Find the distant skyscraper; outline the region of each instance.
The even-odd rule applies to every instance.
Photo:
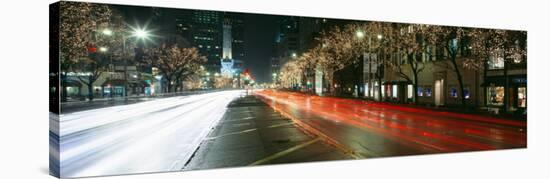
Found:
[[[219,61],[222,56],[222,25],[223,13],[214,11],[191,10],[180,13],[176,19],[177,33],[190,41],[191,45],[197,48],[202,55],[206,56],[208,60],[205,66],[209,72],[220,72],[220,65]]]
[[[231,59],[244,59],[244,22],[241,14],[235,13],[228,13],[212,11],[192,10],[176,13],[176,28],[177,33],[186,39],[191,43],[191,46],[198,48],[200,53],[206,56],[208,60],[205,66],[209,72],[221,72],[222,67],[219,61],[227,56]],[[224,33],[224,25],[228,26],[229,30]],[[225,36],[227,36],[228,40],[224,42]],[[227,47],[224,52],[224,46]]]
[[[221,61],[221,75],[226,78],[232,78],[234,70],[233,69],[233,63],[234,61],[232,57],[232,45],[231,24],[231,20],[226,18],[225,20],[224,18],[223,29],[223,51]]]
[[[244,19],[242,14],[238,13],[226,13],[225,16],[226,19],[230,19],[231,26],[232,46],[232,55],[233,59],[242,60],[244,60],[245,55],[244,46]]]

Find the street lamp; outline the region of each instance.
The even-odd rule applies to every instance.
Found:
[[[143,29],[138,28],[134,30],[133,35],[133,36],[137,37],[141,39],[147,39],[149,36],[149,32]]]
[[[135,28],[131,27],[133,30],[133,32],[131,32],[131,36],[136,37],[139,39],[146,40],[144,39],[149,39],[150,34],[149,33],[147,30],[140,28]],[[128,60],[126,57],[122,57],[124,58],[124,96],[128,96],[128,71],[127,67],[128,65]],[[125,34],[124,33],[122,37],[123,39],[123,54],[125,54],[127,53],[126,38],[127,38]],[[111,34],[113,33],[109,30],[107,29],[102,32],[105,34]]]
[[[296,53],[292,53],[292,57],[295,58],[297,57],[297,54]]]
[[[358,38],[363,38],[365,35],[363,31],[358,31],[357,30],[356,35]]]
[[[379,40],[382,39],[383,36],[380,34],[378,34],[377,37]]]
[[[100,47],[99,50],[101,52],[106,52],[109,50],[105,47]]]
[[[113,34],[112,30],[108,29],[105,29],[101,32],[105,35],[110,36]]]
[[[134,35],[137,37],[142,39],[147,37],[148,35],[148,34],[145,30],[141,29],[137,29],[134,31]]]

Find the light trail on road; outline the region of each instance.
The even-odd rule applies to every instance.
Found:
[[[367,155],[373,152],[378,156],[391,156],[421,154],[488,150],[518,148],[526,148],[526,122],[507,120],[486,116],[439,111],[428,109],[409,107],[351,99],[312,96],[299,93],[268,90],[262,90],[255,93],[273,107],[309,125],[354,151]]]
[[[61,177],[77,177],[124,174],[129,173],[142,173],[180,170],[190,158],[200,143],[223,116],[229,103],[244,92],[240,91],[226,91],[179,97],[167,98],[127,105],[103,108],[72,113],[60,115],[59,124],[59,142]]]

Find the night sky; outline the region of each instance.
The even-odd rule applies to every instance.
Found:
[[[247,14],[244,16],[245,26],[244,32],[245,46],[244,44],[245,52],[245,67],[250,69],[252,75],[256,77],[256,81],[261,82],[270,82],[270,58],[274,55],[275,37],[278,30],[278,26],[277,22],[281,16],[262,15],[252,14]]]
[[[278,31],[278,21],[284,16],[280,16],[244,13],[244,41],[245,59],[240,59],[244,61],[244,66],[250,70],[252,76],[255,77],[257,82],[271,82],[270,71],[270,59],[274,54],[275,40],[276,34]],[[130,25],[143,23],[151,20],[152,7],[115,5],[115,7],[122,12],[125,19]],[[179,9],[163,8],[161,9],[172,11],[185,11],[188,9]]]

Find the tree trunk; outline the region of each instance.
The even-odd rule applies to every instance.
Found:
[[[457,79],[459,83],[460,99],[462,107],[466,107],[466,101],[464,92],[464,88],[463,79],[460,71],[456,61],[456,53],[452,53],[451,56],[451,62],[453,66]]]
[[[379,101],[382,101],[382,89],[383,91],[382,84],[382,77],[380,76],[378,76],[378,85],[379,83],[378,88],[379,88],[378,91],[379,89],[378,93],[378,97]]]
[[[61,78],[61,85],[62,91],[61,98],[61,102],[66,102],[67,100],[67,84],[66,79],[67,81],[67,75],[65,73],[61,72],[60,74]]]
[[[364,75],[363,74],[362,65],[363,63],[359,63],[358,66],[356,66],[354,75],[356,76],[355,80],[354,80],[356,88],[355,90],[358,98],[362,97],[361,96],[360,90],[362,86],[361,80],[362,81]],[[360,61],[362,62],[362,60]]]
[[[94,98],[93,87],[93,83],[91,77],[90,78],[90,82],[87,84],[88,88],[88,98],[91,102]]]
[[[414,54],[415,53],[408,53],[407,58],[408,63],[409,61],[409,65],[413,74],[413,78],[412,83],[414,89],[417,90],[418,88],[418,72],[419,74],[418,66],[415,66],[415,63],[419,63],[414,60],[416,60]],[[418,95],[415,91],[414,95],[414,99],[413,100],[414,104],[418,104]],[[410,78],[408,81],[411,82]]]
[[[172,91],[172,81],[171,77],[167,76],[166,77],[166,83],[167,83],[166,85],[167,89],[167,93],[173,92]]]
[[[415,105],[419,104],[418,95],[418,71],[414,71],[413,74],[414,79],[412,80],[414,81],[413,84],[413,97],[414,95],[413,101]]]
[[[504,112],[508,112],[509,111],[510,103],[509,105],[510,93],[509,86],[508,73],[508,69],[507,56],[505,52],[504,54],[504,68],[503,70],[505,83],[504,84]]]
[[[488,60],[489,62],[488,56],[485,62],[484,60],[483,82],[484,83],[483,92],[484,93],[483,96],[484,98],[482,99],[483,101],[484,106],[486,107],[488,106],[487,99],[488,98],[487,93],[487,78],[488,64]]]

